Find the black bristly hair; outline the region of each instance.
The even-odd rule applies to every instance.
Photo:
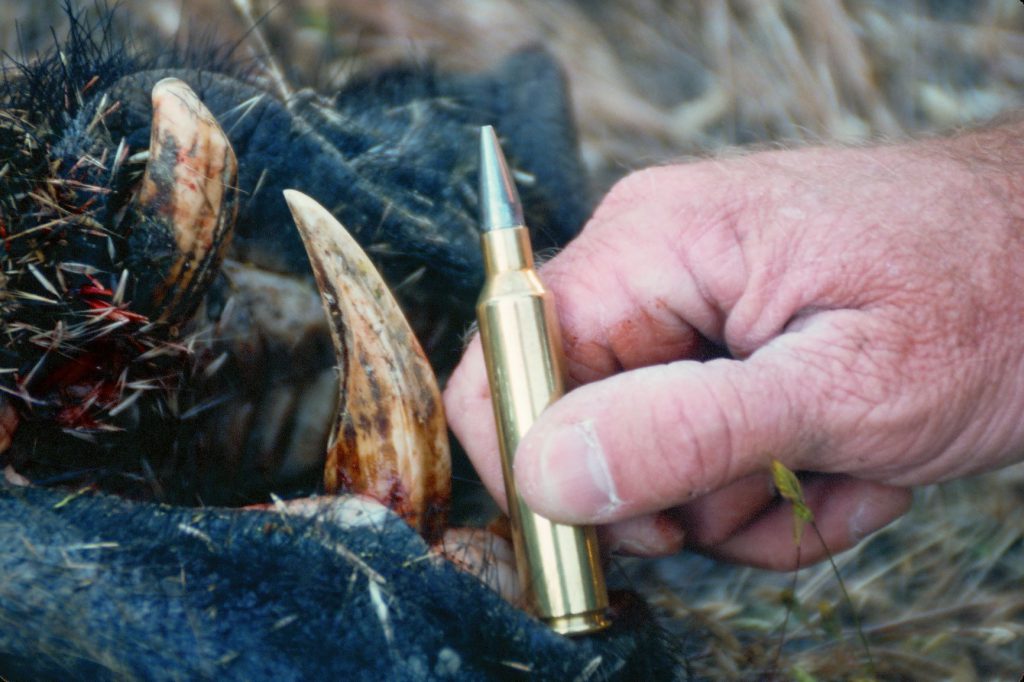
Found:
[[[69,24],[65,38],[60,38],[53,32],[53,45],[47,53],[29,58],[24,55],[3,54],[9,65],[3,69],[3,80],[0,84],[0,98],[5,106],[24,112],[40,129],[59,132],[93,93],[101,91],[123,75],[138,67],[136,59],[131,56],[130,44],[122,37],[115,37],[116,8],[111,8],[104,0],[97,0],[94,12],[87,14],[76,9],[70,0],[64,0],[64,12]]]
[[[60,428],[91,438],[91,433],[136,427],[133,411],[114,419],[127,384],[150,381],[155,389],[175,390],[178,370],[169,369],[166,359],[140,363],[135,360],[149,350],[167,345],[167,334],[130,310],[120,291],[125,269],[123,212],[143,165],[129,162],[129,150],[120,136],[108,131],[106,121],[120,106],[105,94],[116,81],[144,66],[115,27],[116,11],[105,2],[96,2],[92,12],[79,11],[67,0],[63,5],[68,24],[65,38],[56,37],[50,50],[31,58],[6,56],[8,63],[0,80],[0,241],[0,389],[14,400],[29,433],[39,424],[39,443],[52,439],[61,442]],[[88,384],[98,395],[68,395],[69,386],[79,391]]]

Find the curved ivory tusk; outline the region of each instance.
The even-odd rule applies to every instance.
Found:
[[[395,511],[428,538],[437,538],[443,529],[450,492],[450,462],[446,423],[435,376],[398,305],[368,257],[340,223],[327,210],[302,193],[286,189],[285,196],[306,247],[330,323],[331,333],[339,357],[340,405],[328,450],[324,479],[327,492],[343,490],[370,495]]]
[[[132,204],[137,220],[128,239],[129,264],[136,281],[136,293],[133,308],[157,321],[172,324],[185,320],[198,304],[207,286],[216,274],[231,233],[237,210],[237,162],[229,141],[213,116],[187,84],[174,77],[157,82],[152,91],[153,112],[149,156],[140,189]]]

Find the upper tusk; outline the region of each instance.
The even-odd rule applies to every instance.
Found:
[[[421,348],[386,284],[359,245],[330,213],[307,195],[288,189],[284,194],[306,247],[330,323],[332,337],[339,356],[340,406],[328,451],[324,480],[328,493],[343,489],[369,495],[385,503],[428,538],[437,538],[443,529],[450,492],[450,463],[446,424],[436,379]]]
[[[174,77],[157,82],[152,91],[153,116],[148,160],[139,192],[133,204],[138,220],[129,237],[129,265],[137,282],[135,308],[159,322],[175,323],[187,317],[198,303],[207,285],[216,274],[224,250],[229,240],[237,209],[237,162],[229,141],[214,117],[187,84]]]

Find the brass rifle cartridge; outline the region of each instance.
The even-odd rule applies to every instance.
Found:
[[[561,634],[583,634],[608,627],[608,599],[594,528],[554,523],[530,510],[516,492],[512,466],[517,445],[543,410],[565,392],[565,364],[553,298],[535,273],[529,235],[524,220],[518,194],[492,127],[481,129],[480,189],[482,240],[486,280],[476,307],[498,433],[518,574],[524,593],[528,595],[536,615]]]

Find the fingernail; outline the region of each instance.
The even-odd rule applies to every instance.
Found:
[[[539,513],[557,518],[570,517],[575,521],[599,522],[609,517],[622,505],[605,454],[592,419],[557,428],[550,436],[543,438],[538,450],[521,449],[516,456],[515,466],[519,491]]]
[[[870,534],[886,525],[893,517],[890,511],[871,496],[860,501],[848,521],[848,531],[851,542],[855,544]]]

